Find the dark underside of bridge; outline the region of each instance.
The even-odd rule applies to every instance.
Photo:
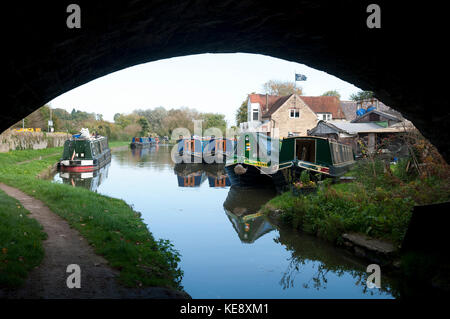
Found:
[[[116,2],[112,1],[59,1],[55,3],[44,1],[23,2],[19,0],[6,4],[2,3],[3,62],[2,73],[6,90],[2,100],[0,130],[4,130],[58,95],[94,79],[115,71],[141,63],[190,54],[247,52],[267,55],[301,63],[334,75],[363,89],[374,91],[380,100],[401,112],[435,145],[449,162],[450,135],[447,124],[449,119],[447,90],[448,48],[442,44],[446,42],[445,9],[429,1],[419,6],[412,2],[388,1],[300,1],[289,3],[274,0],[267,4],[261,1],[241,0],[154,1],[142,0]],[[369,29],[366,24],[368,3],[376,2],[381,7],[381,29]],[[66,27],[67,7],[72,2],[81,7],[81,29],[70,29]]]

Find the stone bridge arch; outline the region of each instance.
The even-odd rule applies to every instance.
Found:
[[[409,119],[436,145],[448,162],[450,138],[448,127],[449,116],[445,82],[436,75],[445,73],[448,67],[448,50],[443,45],[445,10],[437,4],[430,3],[429,7],[417,6],[410,2],[395,1],[328,1],[322,0],[287,3],[272,0],[269,4],[253,0],[182,0],[91,1],[83,0],[59,1],[55,3],[36,1],[30,4],[19,0],[2,5],[3,62],[2,73],[6,89],[1,110],[1,130],[5,129],[58,95],[103,75],[137,64],[178,56],[202,53],[221,53],[242,52],[263,54],[305,64],[311,67],[328,72],[363,89],[374,91],[379,99],[403,113]],[[77,3],[81,9],[81,29],[70,29],[66,27],[67,7],[71,3]],[[381,7],[381,29],[369,29],[366,24],[367,15],[366,7],[373,2]]]

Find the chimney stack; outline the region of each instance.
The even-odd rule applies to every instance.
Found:
[[[268,111],[268,93],[266,93],[266,114]]]

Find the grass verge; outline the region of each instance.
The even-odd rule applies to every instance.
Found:
[[[96,253],[105,257],[112,267],[120,270],[119,281],[126,286],[134,287],[147,286],[157,286],[181,289],[181,279],[183,274],[178,265],[181,258],[170,242],[166,240],[155,240],[140,216],[139,212],[134,211],[127,203],[121,200],[101,195],[82,188],[76,188],[63,184],[58,184],[35,178],[38,173],[52,165],[60,158],[60,154],[47,157],[18,165],[14,164],[31,158],[38,158],[43,155],[52,154],[56,149],[24,151],[16,151],[0,154],[0,181],[16,188],[44,202],[52,211],[68,221],[70,225],[79,231],[95,249]]]
[[[131,143],[128,141],[110,141],[109,143],[110,149],[115,148],[123,146],[127,146]]]
[[[0,287],[11,288],[19,287],[25,280],[29,271],[40,264],[44,256],[44,251],[42,245],[42,241],[47,237],[36,220],[26,217],[29,213],[18,201],[10,197],[0,190]]]

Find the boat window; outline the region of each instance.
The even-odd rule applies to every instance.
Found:
[[[353,153],[351,147],[347,145],[340,144],[334,143],[330,143],[331,147],[333,162],[335,164],[351,161],[353,160]]]
[[[297,141],[296,139],[296,157],[298,160],[310,162],[314,163],[316,161],[315,146],[315,140],[298,139]]]

